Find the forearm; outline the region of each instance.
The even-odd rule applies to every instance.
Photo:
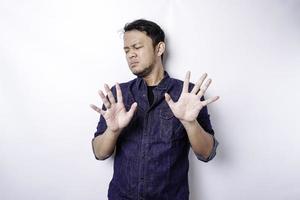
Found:
[[[94,138],[94,139],[92,142],[93,150],[95,155],[98,159],[103,160],[109,157],[114,151],[118,137],[119,137],[121,131],[115,132],[114,132],[107,128],[105,132],[102,134]]]
[[[213,143],[214,143],[212,135],[211,135],[204,130],[198,122],[196,119],[195,121],[191,122],[182,122],[182,123],[186,130],[191,146],[193,150],[196,154],[199,154],[206,158],[209,157],[210,154],[213,148]]]

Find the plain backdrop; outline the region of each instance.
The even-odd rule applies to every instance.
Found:
[[[193,83],[205,72],[214,80],[205,97],[218,95],[222,98],[208,107],[216,137],[220,143],[215,159],[208,163],[198,161],[193,153],[190,154],[190,166],[189,179],[191,200],[296,200],[300,198],[300,144],[299,114],[300,102],[299,85],[300,65],[300,0],[234,0],[224,1],[143,0],[111,1],[89,0],[84,1],[72,0],[27,0],[0,0],[0,7],[0,200],[106,200],[108,185],[112,175],[113,158],[102,161],[96,161],[92,153],[91,142],[100,116],[89,107],[90,102],[100,106],[102,103],[97,93],[98,89],[103,89],[104,82],[112,85],[116,82],[124,82],[134,78],[127,66],[123,50],[122,29],[125,23],[140,18],[153,20],[163,27],[166,33],[167,52],[166,69],[171,76],[183,80],[187,70],[191,70]]]

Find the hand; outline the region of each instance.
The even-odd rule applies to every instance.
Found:
[[[206,73],[202,75],[198,81],[195,85],[190,93],[188,91],[190,76],[190,72],[188,71],[185,78],[181,95],[177,102],[173,101],[168,93],[165,93],[165,99],[173,113],[182,123],[186,122],[190,122],[195,121],[201,109],[205,106],[219,99],[219,96],[216,96],[203,101],[200,100],[202,96],[203,96],[211,82],[211,78],[207,80],[204,85],[202,85],[207,75]]]
[[[115,132],[119,132],[125,127],[129,124],[137,107],[137,103],[136,102],[132,104],[130,110],[127,112],[123,102],[122,92],[120,87],[118,83],[116,85],[117,101],[116,103],[114,96],[106,83],[104,86],[108,97],[108,99],[100,89],[99,92],[98,92],[101,98],[106,109],[106,111],[103,110],[92,104],[89,106],[93,109],[99,113],[103,115],[103,116],[106,121],[107,126],[111,131]]]

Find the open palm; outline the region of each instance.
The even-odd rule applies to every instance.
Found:
[[[102,115],[106,121],[107,126],[110,130],[114,131],[118,131],[121,130],[128,125],[132,118],[137,106],[136,102],[132,104],[130,110],[128,111],[127,112],[123,102],[122,92],[118,83],[116,85],[117,101],[116,103],[114,96],[106,83],[104,86],[107,94],[107,98],[101,90],[99,90],[99,94],[101,98],[106,109],[106,111],[103,110],[92,104],[89,106]]]
[[[194,121],[197,117],[201,109],[205,106],[215,101],[220,97],[217,96],[213,97],[203,101],[201,101],[201,98],[204,94],[211,82],[211,79],[209,79],[203,84],[204,81],[207,76],[207,73],[203,74],[193,88],[191,92],[188,91],[189,82],[190,78],[190,73],[189,70],[186,74],[185,80],[184,80],[182,92],[177,102],[173,101],[168,93],[165,94],[165,99],[173,113],[179,120],[189,122]]]

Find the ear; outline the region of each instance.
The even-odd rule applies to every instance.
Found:
[[[156,52],[158,57],[160,57],[165,51],[165,43],[163,42],[159,42],[156,47]]]

